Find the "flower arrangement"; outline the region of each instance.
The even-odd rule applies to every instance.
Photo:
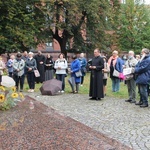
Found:
[[[18,93],[16,90],[16,87],[8,87],[0,86],[0,110],[7,110],[11,108],[12,107],[16,106],[18,102],[23,101],[24,99],[24,95],[22,93]]]

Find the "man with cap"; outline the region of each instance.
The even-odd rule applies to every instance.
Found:
[[[18,85],[19,87],[19,81],[20,83],[20,92],[24,91],[23,90],[24,80],[24,73],[25,61],[22,59],[20,58],[22,57],[21,53],[17,53],[16,58],[13,63],[13,77],[15,81],[16,85],[16,89],[18,90],[19,89]]]

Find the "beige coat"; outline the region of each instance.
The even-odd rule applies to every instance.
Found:
[[[3,75],[3,71],[5,68],[5,64],[1,59],[0,62],[0,75]]]

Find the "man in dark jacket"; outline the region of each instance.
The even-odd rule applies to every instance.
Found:
[[[99,49],[95,49],[94,52],[94,56],[95,56],[92,60],[90,65],[89,68],[91,71],[90,84],[90,88],[89,95],[91,98],[89,99],[94,100],[99,100],[104,97],[103,88],[103,77],[102,70],[104,67],[104,61],[102,57],[100,57],[100,53]]]
[[[147,87],[150,82],[150,60],[149,49],[144,48],[141,53],[142,55],[141,59],[138,63],[135,68],[135,74],[137,75],[136,82],[139,86],[140,100],[137,104],[136,102],[136,105],[140,105],[140,107],[148,107],[148,96]]]

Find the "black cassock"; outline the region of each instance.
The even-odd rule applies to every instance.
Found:
[[[38,55],[38,54],[34,57],[35,59],[37,64],[37,68],[40,74],[40,77],[36,77],[36,82],[39,83],[40,82],[41,83],[45,81],[45,63],[46,59],[44,55]],[[43,62],[43,64],[40,64],[40,62]]]
[[[104,97],[103,86],[103,77],[102,70],[104,67],[104,62],[102,57],[98,56],[99,57],[94,57],[92,60],[90,65],[92,66],[96,66],[96,69],[91,69],[90,83],[90,87],[89,96],[95,98],[102,98]]]

